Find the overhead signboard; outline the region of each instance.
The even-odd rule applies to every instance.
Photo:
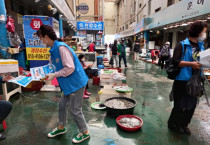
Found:
[[[85,3],[81,3],[78,7],[78,11],[82,14],[87,14],[89,10],[89,8],[87,4]]]
[[[203,15],[210,13],[209,4],[210,6],[210,0],[183,0],[179,2],[154,14],[144,19],[145,23],[144,21],[145,26],[144,29],[146,30],[158,27],[169,24],[185,20],[191,18]]]
[[[103,27],[104,23],[100,21],[96,22],[90,22],[78,21],[77,24],[77,30],[103,30]]]
[[[134,30],[134,34],[136,34],[143,31],[144,29],[144,19],[142,20],[135,26]]]

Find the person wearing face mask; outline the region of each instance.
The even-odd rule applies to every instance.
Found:
[[[98,75],[98,69],[94,69],[90,68],[93,66],[91,65],[86,65],[85,60],[85,55],[84,54],[80,54],[79,57],[78,57],[81,64],[86,73],[87,77],[88,76],[91,74],[95,77],[99,76]],[[88,97],[92,94],[88,92],[87,93],[87,89],[90,87],[88,87],[88,83],[87,83],[83,98],[90,98]]]
[[[201,65],[199,62],[199,52],[204,50],[203,46],[204,42],[203,42],[206,38],[207,25],[205,22],[199,21],[195,21],[197,22],[192,23],[189,28],[189,37],[182,41],[175,47],[173,57],[173,64],[179,67],[180,67],[180,72],[176,77],[173,86],[173,96],[174,106],[168,121],[168,125],[169,129],[170,129],[177,132],[181,134],[184,133],[190,135],[191,133],[190,128],[189,130],[188,126],[194,113],[198,100],[196,97],[194,97],[187,95],[186,88],[187,83],[190,79],[192,76],[193,72],[197,71],[197,70],[201,69]]]
[[[51,47],[50,52],[51,56],[50,61],[56,68],[56,72],[46,75],[48,76],[48,80],[52,80],[56,77],[62,91],[61,96],[59,103],[59,110],[58,114],[59,118],[58,126],[49,133],[47,137],[54,137],[61,134],[65,134],[67,131],[65,128],[68,111],[68,109],[80,132],[72,141],[74,143],[79,143],[89,138],[90,137],[86,121],[83,114],[82,110],[83,96],[85,87],[88,81],[88,78],[77,57],[73,50],[68,45],[63,42],[58,42],[56,34],[52,27],[48,25],[42,25],[38,31],[37,30],[37,34],[41,40],[47,47]]]

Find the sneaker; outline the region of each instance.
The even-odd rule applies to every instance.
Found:
[[[191,135],[191,132],[189,128],[188,127],[184,127],[183,129],[185,134],[190,135]]]
[[[61,130],[56,127],[57,128],[53,129],[53,131],[48,134],[48,138],[49,136],[51,138],[61,134],[64,134],[68,131],[64,128],[65,129]]]
[[[71,141],[74,143],[79,143],[89,138],[90,138],[90,136],[88,133],[87,135],[82,133],[80,133]]]

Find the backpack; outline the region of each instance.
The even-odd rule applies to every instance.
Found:
[[[134,46],[134,50],[135,52],[139,52],[140,46],[139,44],[135,44]]]
[[[167,47],[163,46],[161,56],[164,57],[168,57],[169,55],[169,47]]]

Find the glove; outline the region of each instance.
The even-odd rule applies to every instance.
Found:
[[[46,75],[47,76],[49,81],[53,80],[55,77],[55,73],[51,73]]]

